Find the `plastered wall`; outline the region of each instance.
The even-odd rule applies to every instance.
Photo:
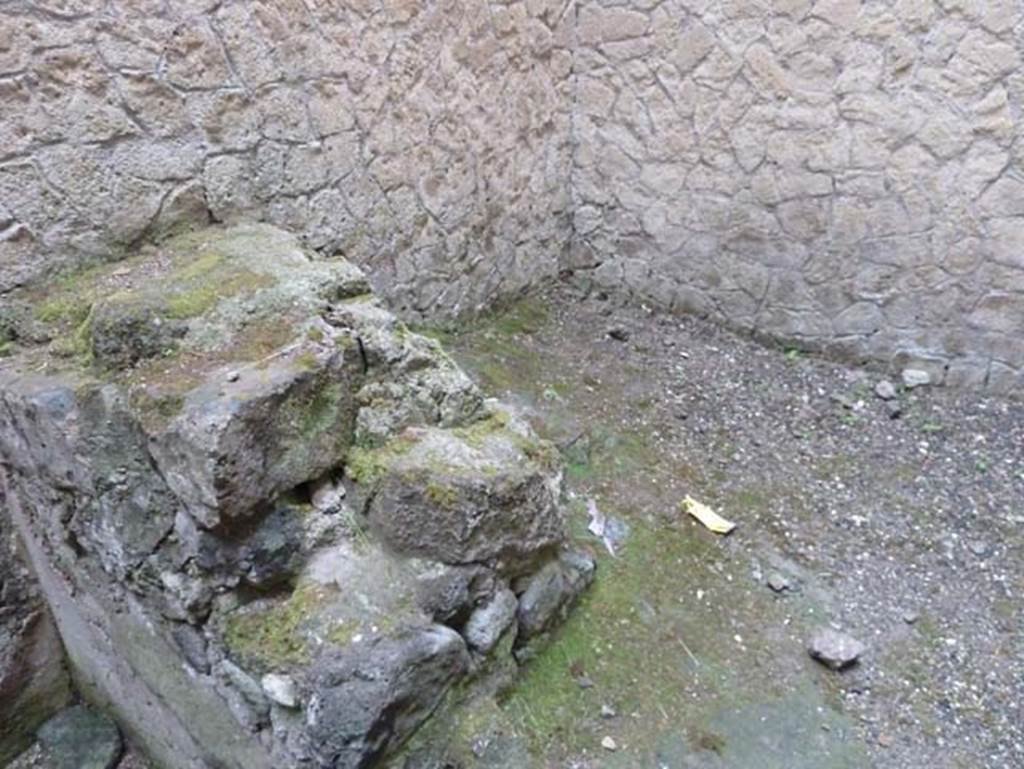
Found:
[[[1024,6],[1014,0],[632,0],[621,2],[581,0],[579,7],[575,131],[573,265],[592,268],[600,280],[676,310],[703,312],[734,326],[805,348],[929,370],[938,381],[1003,389],[1020,385],[1024,363],[1024,143],[1021,138],[1024,32]]]
[[[114,258],[144,240],[196,220],[262,219],[293,229],[324,254],[342,253],[366,266],[396,309],[409,315],[462,313],[554,273],[570,236],[568,202],[571,15],[563,2],[502,3],[483,0],[224,0],[44,0],[25,2],[0,2],[0,291],[91,259]]]
[[[367,267],[378,290],[406,317],[453,315],[485,306],[569,268],[589,271],[599,282],[678,312],[698,312],[772,340],[858,360],[922,368],[949,384],[1011,390],[1024,379],[1024,180],[1022,122],[1024,7],[1014,0],[617,0],[276,1],[10,0],[0,6],[0,292],[84,261],[113,258],[186,222],[259,218],[292,229],[325,255],[341,253]]]

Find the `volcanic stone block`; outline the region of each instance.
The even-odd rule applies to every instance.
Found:
[[[400,552],[452,564],[493,563],[502,571],[522,571],[565,539],[564,520],[558,509],[557,455],[553,447],[533,437],[501,411],[466,428],[450,430],[431,428],[407,430],[384,448],[354,455],[348,469],[368,500],[367,511],[370,522],[385,542]]]
[[[325,769],[356,769],[369,766],[384,753],[394,735],[410,733],[437,706],[447,690],[468,668],[468,655],[462,638],[453,630],[437,625],[421,629],[411,629],[348,652],[325,655],[310,673],[316,691],[306,712],[307,733],[316,765]]]

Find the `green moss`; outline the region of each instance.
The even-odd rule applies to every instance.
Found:
[[[97,285],[103,277],[117,267],[107,264],[103,264],[82,269],[66,272],[56,278],[43,295],[36,297],[34,314],[37,319],[48,324],[68,324],[76,327],[86,318],[98,296]]]
[[[66,321],[73,323],[79,323],[88,315],[93,303],[91,297],[85,297],[67,294],[63,294],[45,301],[38,306],[35,311],[36,318],[45,323],[56,323]]]
[[[453,433],[470,445],[478,448],[483,445],[485,441],[500,431],[505,431],[512,417],[506,412],[501,410],[496,410],[486,418],[463,427],[455,428]]]
[[[512,336],[520,334],[533,334],[540,330],[549,321],[549,314],[547,308],[541,301],[529,297],[514,302],[493,315],[491,323],[492,327],[497,333],[507,336]]]
[[[237,267],[228,269],[199,272],[187,279],[178,275],[168,278],[171,289],[166,298],[165,307],[167,316],[173,319],[188,319],[199,316],[209,311],[221,300],[244,292],[257,290],[272,285],[276,282],[272,277]],[[189,266],[189,270],[195,271],[200,261]]]
[[[347,473],[355,482],[365,485],[371,485],[377,482],[387,471],[398,457],[408,453],[416,443],[415,439],[403,433],[384,446],[377,448],[354,447],[349,451],[345,464]]]
[[[641,472],[649,472],[654,468],[664,465],[664,460],[655,448],[651,446],[648,436],[635,431],[622,431],[597,428],[583,436],[567,449],[565,458],[567,462],[567,476],[570,480],[583,481],[618,479],[632,477]],[[672,468],[675,475],[691,476],[693,472],[686,468]]]
[[[591,721],[603,702],[614,702],[622,712],[680,711],[688,706],[683,685],[690,676],[685,652],[676,639],[681,630],[665,620],[654,633],[641,625],[642,600],[656,607],[678,603],[678,579],[674,576],[686,570],[685,565],[705,556],[711,545],[668,527],[638,526],[618,559],[603,559],[597,580],[565,624],[556,633],[552,642],[527,666],[525,673],[504,703],[521,733],[527,736],[536,751],[544,752],[556,745],[570,753],[593,744],[594,737],[581,728]],[[572,671],[584,671],[595,683],[594,689],[580,690]],[[653,657],[648,653],[652,639],[674,652]],[[639,675],[636,660],[645,659],[645,670]]]
[[[339,407],[343,397],[340,385],[331,385],[317,390],[305,412],[301,426],[303,435],[308,436],[316,436],[334,427],[337,422]]]
[[[315,327],[311,327],[307,330],[306,335],[307,339],[315,343],[322,343],[325,337],[322,329]]]
[[[490,439],[497,436],[508,439],[528,458],[546,468],[552,469],[558,466],[561,461],[558,451],[550,442],[525,436],[509,428],[512,419],[510,413],[497,409],[486,418],[473,423],[467,426],[453,429],[453,433],[474,448],[480,448]]]
[[[340,621],[325,636],[326,640],[331,643],[340,646],[347,646],[351,644],[359,629],[356,624],[350,622]]]
[[[296,357],[295,361],[298,366],[306,370],[313,370],[317,368],[318,364],[318,359],[314,353],[307,351]]]
[[[137,409],[144,425],[150,428],[160,428],[165,426],[181,412],[185,403],[184,395],[177,393],[168,393],[152,394],[146,391],[136,391],[132,397],[133,406]]]
[[[426,495],[429,500],[440,507],[447,508],[451,508],[455,506],[458,500],[458,492],[449,486],[433,481],[429,481],[426,486]]]
[[[224,256],[216,252],[209,251],[199,255],[199,256],[174,272],[172,276],[172,280],[189,281],[206,276],[221,266],[224,261]]]
[[[226,619],[224,631],[224,640],[230,650],[249,663],[268,668],[278,668],[307,663],[310,658],[307,640],[302,631],[307,619],[325,599],[325,590],[317,586],[299,586],[287,600],[265,609],[251,611],[244,609],[238,610]]]

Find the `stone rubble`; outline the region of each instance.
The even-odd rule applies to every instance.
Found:
[[[22,345],[0,364],[0,489],[9,503],[0,524],[17,529],[84,693],[115,716],[161,767],[357,769],[382,762],[443,703],[452,687],[493,686],[554,626],[593,577],[594,559],[567,550],[558,453],[515,415],[484,397],[435,342],[410,332],[375,299],[362,272],[345,260],[312,258],[295,237],[267,225],[238,225],[182,235],[119,266],[86,272],[51,289],[29,288],[26,301],[43,310],[48,342]]]

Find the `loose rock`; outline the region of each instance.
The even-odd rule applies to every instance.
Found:
[[[607,335],[611,338],[617,341],[627,341],[630,337],[630,332],[626,328],[615,326],[617,327],[612,327],[607,330]]]
[[[863,643],[849,636],[831,628],[826,627],[818,630],[813,634],[808,644],[808,652],[812,657],[833,670],[841,670],[855,663],[866,648]]]
[[[769,574],[767,580],[767,584],[771,590],[777,593],[781,593],[790,589],[791,584],[788,578],[780,572],[775,571]]]
[[[322,512],[332,514],[337,512],[341,509],[346,493],[345,487],[341,483],[336,483],[329,478],[323,478],[313,484],[311,495],[311,502],[316,509]]]
[[[489,652],[495,645],[514,620],[518,604],[514,593],[506,588],[497,592],[489,602],[475,610],[465,626],[463,634],[469,646],[483,653]]]
[[[298,695],[295,683],[291,677],[272,673],[262,677],[261,684],[263,691],[270,700],[286,708],[294,708],[298,706]]]
[[[888,401],[894,400],[897,396],[897,391],[895,385],[891,382],[887,380],[882,380],[876,384],[874,391],[877,397],[883,400]]]
[[[927,371],[909,368],[902,371],[902,379],[904,386],[910,389],[930,385],[932,381],[931,375]]]
[[[593,559],[582,553],[564,553],[560,558],[550,563],[529,579],[526,587],[520,598],[517,614],[520,640],[525,640],[540,634],[553,625],[568,609],[572,603],[593,579],[595,566]]]

